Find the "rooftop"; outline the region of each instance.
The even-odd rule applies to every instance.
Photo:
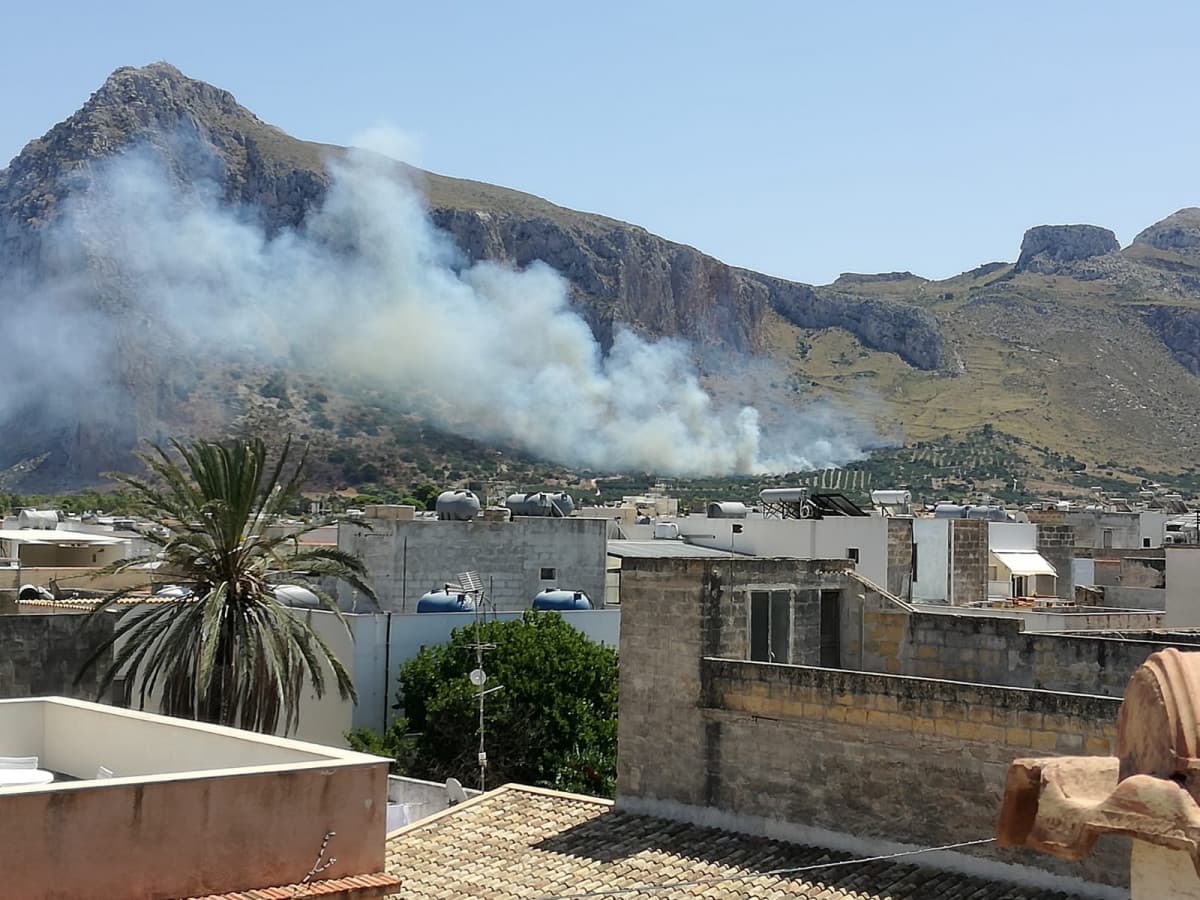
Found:
[[[736,555],[732,551],[722,550],[686,543],[680,540],[657,539],[644,541],[628,540],[609,540],[607,546],[607,555],[619,557],[654,558],[666,557],[689,558],[718,558],[727,559],[732,555]]]
[[[1072,895],[888,860],[842,864],[851,857],[839,852],[615,810],[611,801],[510,784],[388,835],[387,870],[403,882],[403,898],[487,897],[532,900],[602,896],[655,900],[686,897],[730,898],[751,896],[832,900],[947,900],[970,897],[974,900],[1068,900]],[[809,871],[777,874],[780,869],[805,869]]]

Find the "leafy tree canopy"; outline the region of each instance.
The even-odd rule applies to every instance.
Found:
[[[488,688],[502,688],[486,696],[484,720],[488,786],[516,782],[611,797],[615,788],[617,692],[617,655],[613,648],[597,645],[554,612],[527,612],[522,619],[481,623],[477,640],[495,646],[483,654]],[[448,643],[426,648],[402,667],[399,677],[398,707],[406,716],[383,736],[361,731],[349,736],[356,747],[394,756],[399,770],[414,776],[439,780],[454,776],[470,787],[478,784],[478,690],[467,677],[476,664],[474,625],[454,630]]]

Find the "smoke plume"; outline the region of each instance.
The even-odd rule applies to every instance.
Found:
[[[280,361],[311,372],[337,370],[400,393],[433,422],[473,438],[499,440],[565,464],[607,471],[634,469],[674,474],[717,474],[796,470],[842,463],[858,455],[864,428],[828,411],[807,417],[808,425],[765,436],[755,407],[719,404],[701,386],[688,345],[676,340],[651,341],[622,329],[605,355],[584,320],[569,307],[566,281],[543,263],[519,271],[491,262],[468,264],[447,234],[433,227],[418,193],[386,157],[356,151],[330,163],[331,183],[320,206],[308,211],[303,227],[269,234],[253,212],[223,203],[215,178],[185,185],[171,175],[161,156],[142,147],[95,166],[68,203],[50,241],[61,271],[80,266],[99,273],[151,321],[167,320],[190,352],[203,358],[266,362]],[[42,289],[42,296],[72,295],[81,285],[62,284]],[[70,302],[55,307],[69,319]]]

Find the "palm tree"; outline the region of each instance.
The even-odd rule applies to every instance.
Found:
[[[325,692],[326,668],[332,672],[342,699],[357,699],[349,673],[308,621],[282,602],[276,591],[281,585],[300,585],[311,591],[348,627],[337,606],[316,580],[333,576],[374,599],[359,558],[329,546],[300,549],[297,535],[268,535],[268,527],[299,500],[307,451],[294,463],[290,437],[272,463],[262,440],[198,441],[188,446],[171,441],[182,465],[161,445],[139,455],[153,477],[112,476],[134,491],[143,513],[162,527],[146,537],[160,549],[156,555],[124,560],[109,568],[114,572],[134,571],[148,564],[191,586],[189,596],[177,602],[132,606],[121,612],[112,636],[87,662],[80,677],[116,648],[99,688],[102,693],[118,676],[140,685],[139,704],[161,686],[162,710],[167,714],[273,733],[283,719],[285,733],[293,732],[298,722],[299,704],[307,680],[321,697]],[[100,615],[135,590],[127,588],[109,595],[91,614]]]

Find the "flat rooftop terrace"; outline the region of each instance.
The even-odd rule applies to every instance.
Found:
[[[0,866],[5,872],[5,890],[18,897],[190,897],[300,882],[314,863],[324,840],[337,863],[321,876],[335,878],[383,872],[388,761],[356,752],[191,721],[57,697],[0,701],[0,757],[37,757],[37,768],[57,775],[51,783],[0,786]]]

